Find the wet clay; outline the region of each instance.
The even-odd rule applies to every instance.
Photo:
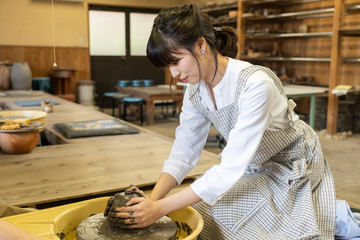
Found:
[[[134,190],[127,190],[124,192],[116,194],[108,200],[104,213],[93,215],[81,222],[77,228],[77,240],[91,240],[95,239],[104,240],[120,239],[125,240],[136,240],[140,239],[155,240],[176,240],[177,228],[175,222],[166,216],[157,220],[154,224],[144,228],[130,229],[128,224],[124,224],[124,218],[115,217],[116,213],[115,208],[124,206],[131,198],[138,197],[142,197],[144,196]],[[130,213],[127,219],[131,219]]]
[[[137,240],[141,239],[152,240],[175,240],[177,232],[177,227],[175,223],[168,217],[164,217],[159,219],[153,224],[148,227],[139,229],[120,229],[117,231],[113,231],[105,227],[103,223],[105,222],[106,217],[101,213],[89,217],[82,222],[78,226],[76,235],[78,240],[95,240],[93,239],[102,240]]]

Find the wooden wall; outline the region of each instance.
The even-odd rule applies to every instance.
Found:
[[[33,77],[40,77],[47,76],[53,65],[54,60],[53,47],[49,47],[15,46],[0,46],[0,61],[9,60],[10,63],[19,62],[26,62],[29,64]],[[90,71],[90,62],[89,49],[86,47],[56,47],[56,61],[58,68],[73,69],[77,70],[72,81],[72,85],[71,90],[74,95],[76,92],[76,82],[79,80],[91,80]]]

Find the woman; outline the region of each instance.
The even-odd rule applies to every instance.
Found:
[[[144,227],[153,223],[156,219],[178,209],[192,205],[203,215],[205,225],[199,239],[333,239],[335,220],[335,196],[332,175],[321,149],[316,133],[294,113],[295,102],[286,98],[280,81],[275,74],[268,69],[235,59],[237,51],[237,38],[232,28],[214,28],[206,17],[200,14],[198,8],[194,4],[164,9],[155,20],[147,48],[147,56],[157,67],[169,67],[172,77],[177,77],[189,84],[184,97],[182,112],[180,116],[180,125],[176,131],[176,137],[169,158],[165,161],[163,169],[158,181],[149,198],[132,199],[127,205],[138,204],[124,208],[120,207],[118,217],[131,219],[124,221],[134,227]],[[174,186],[179,184],[198,162],[212,122],[227,142],[220,157],[221,162],[208,170],[189,187],[182,191],[168,197],[165,196]]]

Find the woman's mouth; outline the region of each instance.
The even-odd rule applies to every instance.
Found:
[[[188,77],[187,77],[183,79],[180,80],[183,82],[187,82]]]

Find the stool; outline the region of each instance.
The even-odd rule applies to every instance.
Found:
[[[102,103],[102,112],[104,112],[104,106],[105,98],[107,98],[107,97],[112,99],[112,115],[115,116],[115,100],[119,101],[118,102],[122,99],[126,97],[130,97],[130,95],[118,93],[119,92],[105,92],[103,96]],[[120,111],[119,112],[120,114]]]
[[[131,85],[131,82],[128,80],[119,80],[117,84],[117,86],[122,87],[127,87]]]
[[[35,77],[33,78],[32,79],[32,89],[35,90],[40,90],[49,93],[51,92],[51,88],[50,77]]]
[[[144,81],[142,80],[132,80],[131,82],[133,87],[139,87],[144,86]]]
[[[126,97],[121,100],[121,101],[123,104],[123,118],[126,122],[126,111],[128,104],[135,103],[139,103],[140,111],[140,124],[143,125],[143,106],[144,100],[142,98],[132,97]]]

